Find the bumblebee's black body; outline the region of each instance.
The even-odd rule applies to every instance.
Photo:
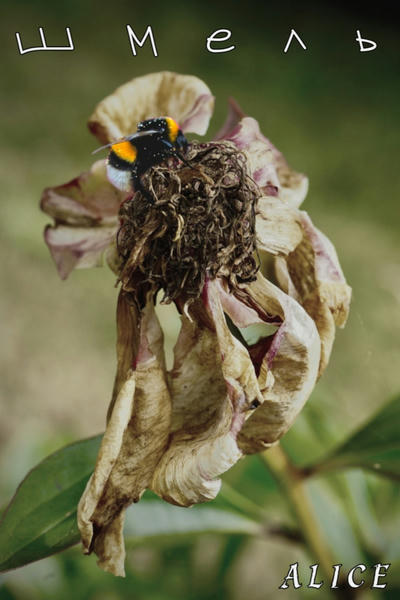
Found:
[[[143,121],[139,123],[135,134],[127,137],[122,141],[111,145],[107,168],[110,181],[119,188],[127,191],[129,187],[135,191],[139,190],[153,203],[152,195],[142,187],[141,176],[151,167],[159,164],[169,156],[176,156],[186,163],[182,153],[187,151],[188,142],[176,122],[168,116]]]

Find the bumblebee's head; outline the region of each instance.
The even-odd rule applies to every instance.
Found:
[[[178,151],[186,153],[187,148],[188,146],[188,142],[181,129],[178,123],[173,119],[169,117],[165,117],[165,121],[167,126],[167,133],[169,140],[174,146]]]

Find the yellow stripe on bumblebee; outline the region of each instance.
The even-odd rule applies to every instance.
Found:
[[[174,143],[176,140],[180,128],[178,124],[175,120],[170,117],[166,117],[165,120],[167,123],[169,131],[169,135],[170,141]]]
[[[137,150],[135,146],[129,141],[121,142],[111,145],[111,151],[115,153],[119,158],[127,162],[132,163],[136,160],[137,154]]]
[[[156,129],[152,130],[141,131],[131,134],[113,142],[104,145],[94,150],[91,154],[95,154],[103,150],[108,148],[112,148],[115,145],[119,144],[123,142],[130,141],[147,136],[158,133]]]

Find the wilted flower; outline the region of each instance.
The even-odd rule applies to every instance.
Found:
[[[65,185],[44,190],[41,208],[55,219],[55,225],[46,229],[45,237],[62,279],[73,269],[103,264],[104,258],[118,275],[120,289],[117,311],[117,370],[107,426],[94,472],[81,499],[77,513],[85,552],[95,551],[103,568],[121,576],[124,572],[124,546],[122,532],[125,509],[149,488],[171,503],[184,507],[215,498],[221,486],[218,477],[244,455],[268,449],[288,430],[310,394],[329,358],[336,326],[345,325],[351,296],[333,246],[299,207],[307,192],[307,177],[292,171],[279,151],[261,134],[257,121],[244,115],[232,100],[226,122],[213,142],[191,144],[188,155],[191,167],[173,160],[149,170],[142,179],[156,200],[153,206],[139,192],[134,196],[116,190],[107,180],[104,160],[97,161],[90,170]],[[135,131],[138,121],[167,114],[179,122],[184,132],[206,133],[214,102],[208,87],[197,78],[164,72],[133,79],[99,104],[89,121],[89,128],[103,144]],[[154,310],[155,296],[162,289],[164,301],[176,303],[182,322],[172,370],[166,371],[162,332]],[[275,284],[263,276],[257,268],[256,251],[275,266]],[[261,337],[254,343],[245,342],[246,327],[260,325]]]

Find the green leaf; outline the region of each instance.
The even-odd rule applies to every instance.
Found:
[[[0,525],[0,571],[12,569],[61,551],[79,541],[79,534],[76,522],[76,507],[88,479],[93,470],[102,435],[79,441],[63,448],[50,455],[30,471],[20,485],[3,516]]]
[[[400,396],[397,396],[382,408],[361,428],[320,463],[304,468],[311,474],[339,468],[361,467],[400,481],[400,438],[399,434],[400,412]]]
[[[176,542],[178,535],[181,542],[183,536],[208,533],[240,534],[255,535],[260,534],[262,530],[259,523],[237,513],[206,506],[195,506],[191,508],[185,508],[174,506],[159,500],[151,500],[130,506],[127,512],[124,532],[128,544],[133,545],[141,544],[145,540],[158,538],[167,541],[171,540]]]
[[[49,456],[30,471],[18,488],[3,516],[0,526],[0,572],[16,568],[46,557],[65,549],[79,542],[80,537],[76,521],[76,508],[88,479],[93,470],[102,435],[101,435],[66,446]],[[257,522],[238,513],[216,508],[195,507],[191,509],[179,508],[154,499],[154,494],[147,493],[141,503],[133,506],[127,511],[126,534],[132,545],[142,543],[144,539],[158,538],[167,542],[179,536],[208,532],[230,533],[251,535],[261,533],[261,527]]]
[[[351,516],[346,509],[344,498],[337,494],[327,479],[309,480],[306,485],[311,498],[314,515],[323,532],[325,540],[329,540],[329,547],[335,561],[343,563],[345,565],[353,565],[362,563],[366,560],[361,547],[357,539],[355,530],[351,520]]]

